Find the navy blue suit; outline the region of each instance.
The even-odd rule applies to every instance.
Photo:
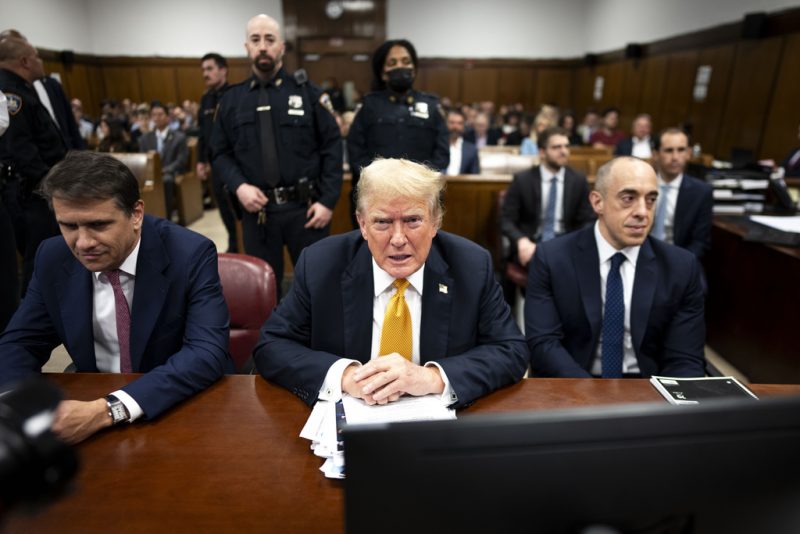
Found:
[[[632,156],[633,146],[633,137],[627,137],[619,142],[616,146],[614,152],[614,156]],[[655,152],[654,141],[651,137],[650,142],[650,148],[654,155]]]
[[[461,162],[459,174],[480,174],[479,157],[477,148],[474,143],[462,139],[462,147]]]
[[[539,377],[589,377],[602,328],[602,299],[599,260],[593,225],[539,245],[530,266],[525,307],[526,337],[531,353],[533,375]],[[642,376],[660,375],[682,377],[704,376],[704,305],[699,261],[689,252],[648,236],[640,249],[635,272],[630,314],[632,342]]]
[[[131,315],[130,347],[133,371],[146,374],[122,388],[139,404],[148,418],[154,418],[173,405],[206,388],[234,367],[227,353],[229,326],[229,314],[222,292],[217,269],[217,256],[213,243],[206,238],[164,220],[145,216],[142,230]],[[37,254],[34,274],[26,296],[0,340],[0,382],[11,382],[40,371],[55,347],[63,343],[74,362],[78,372],[97,372],[93,333],[93,275],[73,255],[61,236],[44,241]]]
[[[259,343],[254,352],[257,367],[264,377],[291,391],[310,405],[315,402],[329,367],[342,356],[367,363],[371,355],[374,289],[371,252],[359,231],[355,231],[325,239],[305,249],[296,266],[294,283],[290,292],[263,326]],[[512,318],[499,286],[494,279],[491,258],[487,251],[460,237],[440,231],[434,239],[425,265],[420,340],[420,364],[433,361],[441,365],[458,397],[458,405],[463,406],[503,386],[520,380],[526,371],[528,355],[524,341]]]
[[[673,224],[673,241],[675,245],[688,250],[695,254],[698,258],[702,258],[705,252],[709,250],[711,243],[711,233],[713,214],[713,187],[709,184],[696,178],[684,174],[678,194]]]

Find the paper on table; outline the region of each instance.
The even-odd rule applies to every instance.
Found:
[[[800,233],[800,216],[790,216],[786,217],[776,216],[751,216],[750,219],[754,222],[768,226],[782,231],[789,232]]]
[[[434,420],[456,419],[455,410],[447,408],[439,396],[431,395],[417,397],[411,396],[405,396],[396,401],[383,405],[368,405],[362,400],[344,394],[342,400],[348,425],[355,424]]]

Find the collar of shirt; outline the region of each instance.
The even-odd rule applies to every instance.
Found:
[[[269,80],[266,83],[254,74],[251,76],[249,84],[249,90],[255,90],[265,83],[268,87],[271,86],[278,87],[283,84],[283,80],[286,74],[282,66],[277,73]]]
[[[621,250],[617,250],[609,243],[605,239],[600,232],[599,227],[599,221],[596,221],[594,229],[594,233],[597,246],[599,261],[600,265],[610,260],[612,256],[618,252],[622,252],[635,271],[637,261],[641,246],[626,247]]]
[[[670,182],[666,182],[662,177],[660,173],[658,173],[657,178],[659,189],[664,185],[668,185],[674,190],[679,190],[682,183],[683,175],[682,173],[680,174],[674,179]]]
[[[374,297],[376,298],[381,294],[390,289],[396,279],[379,267],[379,266],[373,257],[372,259],[374,290]],[[411,287],[421,296],[423,292],[424,270],[424,263],[418,270],[407,278]]]
[[[118,268],[121,272],[130,277],[135,278],[136,270],[138,259],[138,254],[141,242],[141,235],[133,250]],[[93,272],[95,279],[99,280],[102,272],[98,271],[99,272]]]
[[[463,137],[459,136],[455,142],[450,143],[450,147],[455,149],[457,150],[461,150],[463,143]]]
[[[559,185],[563,185],[565,177],[565,168],[563,167],[560,168],[557,173],[552,173],[544,164],[540,164],[540,173],[543,185],[545,183],[549,184],[552,178],[555,177]]]
[[[170,127],[168,124],[168,126],[161,130],[155,130],[157,136],[163,140],[165,140],[168,135],[170,131]]]

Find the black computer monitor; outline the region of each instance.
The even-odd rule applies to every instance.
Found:
[[[345,511],[347,532],[436,532],[591,532],[590,526],[608,525],[622,532],[774,533],[800,532],[800,397],[766,399],[759,402],[732,399],[693,406],[646,404],[539,412],[462,416],[456,421],[404,423],[344,429],[346,477],[345,486]]]

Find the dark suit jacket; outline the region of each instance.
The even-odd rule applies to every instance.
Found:
[[[464,140],[462,141],[462,151],[461,164],[459,174],[480,174],[479,157],[477,148],[474,143]]]
[[[633,148],[633,137],[627,137],[619,142],[616,146],[614,152],[614,156],[631,156]],[[655,151],[654,145],[654,141],[651,136],[650,143],[651,151]]]
[[[546,242],[537,247],[529,272],[525,309],[526,337],[531,353],[534,376],[559,377],[589,377],[602,327],[602,302],[598,255],[593,225],[577,232]],[[648,236],[640,250],[635,273],[630,315],[632,340],[641,373],[645,377],[656,375],[683,377],[704,376],[704,305],[699,261],[687,251]]]
[[[499,140],[502,136],[502,131],[497,128],[489,128],[487,132],[487,146],[496,146]],[[476,134],[474,129],[464,132],[464,140],[476,144]]]
[[[254,352],[257,367],[264,377],[291,391],[310,405],[315,402],[329,367],[341,357],[351,358],[366,363],[370,359],[373,322],[373,289],[372,258],[366,242],[358,231],[326,238],[305,249],[298,260],[292,289],[263,326],[259,343]],[[440,231],[434,239],[425,265],[420,340],[421,364],[436,361],[445,372],[462,406],[503,386],[520,380],[527,367],[527,349],[498,285],[494,279],[491,258],[487,251],[460,237]]]
[[[673,244],[693,252],[698,258],[702,258],[705,252],[709,250],[711,243],[711,233],[713,214],[713,187],[709,184],[696,178],[684,174],[678,194],[673,224]]]
[[[506,194],[502,209],[501,224],[503,234],[509,238],[513,255],[516,256],[516,242],[523,237],[527,237],[534,241],[538,240],[539,228],[542,216],[541,211],[542,195],[540,166],[536,166],[531,169],[515,174]],[[589,202],[589,187],[585,176],[568,167],[565,171],[563,201],[563,217],[565,234],[576,230],[595,220],[595,214]]]
[[[189,151],[185,136],[182,132],[170,130],[164,142],[163,154],[160,159],[163,174],[176,175],[187,171],[187,167],[189,159]],[[157,151],[157,139],[155,131],[151,131],[142,135],[139,140],[139,144],[140,152]]]
[[[86,148],[85,142],[81,135],[71,107],[69,100],[64,92],[61,84],[56,79],[46,75],[41,81],[50,100],[63,139],[66,146],[70,149],[81,150]]]
[[[164,220],[145,216],[142,231],[131,314],[131,357],[134,372],[146,374],[122,388],[136,400],[148,418],[156,417],[171,406],[206,388],[233,367],[228,353],[229,313],[222,293],[217,267],[217,255],[213,243],[201,236]],[[93,335],[93,275],[73,255],[61,236],[45,240],[38,250],[33,277],[25,298],[0,339],[0,382],[10,382],[38,372],[56,346],[64,344],[79,372],[97,372]]]

